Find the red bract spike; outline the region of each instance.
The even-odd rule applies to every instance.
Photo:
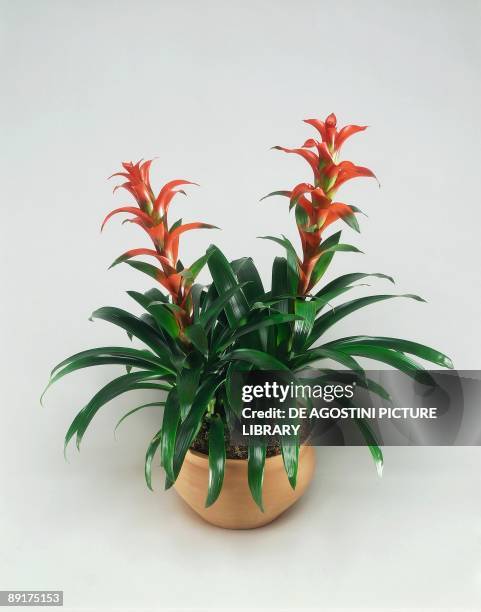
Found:
[[[353,178],[362,177],[376,177],[371,170],[348,161],[337,162],[338,153],[344,142],[352,135],[365,130],[367,126],[348,125],[337,131],[337,117],[333,112],[324,121],[317,119],[307,119],[303,121],[315,128],[321,136],[321,143],[312,138],[306,140],[302,148],[294,149],[279,147],[274,148],[302,156],[309,164],[314,171],[315,185],[304,183],[299,184],[290,193],[290,208],[297,205],[304,209],[308,217],[296,216],[303,254],[303,259],[300,265],[298,292],[303,295],[312,288],[311,279],[315,265],[321,255],[319,249],[322,239],[322,233],[332,224],[339,219],[354,215],[355,209],[349,205],[338,202],[333,203],[333,197],[338,188],[345,182]],[[345,219],[354,230],[359,230],[357,222],[352,219]],[[317,154],[310,149],[315,149]]]

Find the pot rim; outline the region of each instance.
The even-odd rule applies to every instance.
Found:
[[[190,455],[191,460],[196,463],[208,463],[208,455],[191,449],[189,448],[186,456]],[[247,458],[226,458],[226,464],[231,465],[241,465],[245,462],[247,462]],[[282,453],[268,457],[265,458],[266,463],[273,463],[279,460],[283,462]],[[307,449],[312,447],[309,445],[300,445],[299,456],[304,453]]]

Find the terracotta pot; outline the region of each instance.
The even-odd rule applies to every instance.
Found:
[[[300,449],[297,485],[295,491],[291,488],[285,472],[281,455],[266,458],[263,491],[264,512],[261,512],[251,497],[247,477],[247,461],[239,459],[227,459],[223,487],[219,497],[211,507],[205,508],[208,483],[208,456],[192,451],[188,451],[178,478],[174,486],[177,492],[192,509],[208,522],[217,526],[230,529],[248,529],[260,527],[274,520],[301,497],[309,485],[313,475],[315,466],[315,452],[313,447],[305,446]]]

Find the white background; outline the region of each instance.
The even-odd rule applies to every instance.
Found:
[[[159,474],[154,495],[143,484],[143,454],[160,418],[155,412],[131,418],[114,442],[111,431],[121,413],[149,395],[122,399],[105,407],[86,436],[80,456],[71,448],[69,465],[62,458],[62,436],[78,408],[117,371],[108,367],[75,374],[50,392],[44,409],[37,402],[52,366],[69,354],[88,347],[123,343],[125,336],[107,324],[86,319],[100,305],[132,306],[124,290],[149,288],[149,281],[126,266],[105,271],[113,259],[125,250],[147,244],[139,229],[113,221],[100,237],[99,223],[108,210],[127,201],[106,180],[122,160],[158,156],[152,172],[155,186],[178,176],[201,183],[172,205],[172,216],[221,225],[223,232],[194,231],[182,241],[184,262],[190,263],[214,240],[232,258],[252,254],[265,279],[278,246],[255,238],[283,232],[296,241],[295,228],[284,198],[257,203],[260,196],[310,178],[305,162],[268,148],[273,145],[297,146],[314,133],[300,120],[336,112],[341,123],[370,124],[370,129],[345,145],[345,156],[376,171],[383,188],[364,178],[343,188],[343,200],[363,208],[362,235],[344,232],[366,255],[338,254],[334,267],[336,274],[354,270],[393,274],[399,292],[421,293],[429,304],[401,300],[377,305],[341,322],[337,334],[361,333],[409,337],[448,352],[458,369],[479,369],[479,222],[480,3],[475,0],[403,2],[295,2],[37,1],[1,2],[2,121],[2,409],[0,437],[0,589],[64,589],[66,605],[74,609],[133,607],[334,607],[378,609],[479,608],[481,600],[481,454],[478,449],[386,449],[385,477],[379,481],[366,449],[324,449],[319,452],[318,476],[309,493],[291,513],[265,529],[246,533],[225,532],[202,524],[171,492],[163,494]],[[392,289],[380,281],[372,290]]]

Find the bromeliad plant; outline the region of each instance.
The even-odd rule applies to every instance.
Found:
[[[414,357],[445,367],[452,367],[451,360],[440,352],[416,342],[391,337],[351,336],[323,343],[323,335],[346,316],[373,303],[397,297],[422,299],[413,295],[376,294],[347,301],[333,308],[330,302],[356,287],[356,282],[371,276],[393,281],[388,275],[356,272],[340,276],[316,290],[337,251],[359,252],[356,247],[340,242],[341,230],[326,237],[324,232],[339,219],[358,232],[357,207],[337,201],[337,192],[346,181],[358,177],[375,177],[369,169],[338,158],[345,139],[367,128],[351,124],[338,130],[335,114],[324,120],[305,120],[319,132],[320,140],[310,138],[299,148],[274,147],[304,157],[313,172],[313,182],[269,194],[286,196],[294,211],[302,249],[300,256],[287,237],[264,237],[283,245],[287,255],[273,259],[271,287],[266,292],[253,260],[243,258],[230,262],[215,245],[189,267],[184,267],[178,258],[179,238],[186,230],[215,227],[204,223],[168,224],[169,205],[181,186],[193,184],[185,180],[169,181],[155,197],[149,178],[151,161],[123,164],[123,171],[115,175],[127,179],[121,186],[135,198],[137,206],[125,205],[108,214],[103,225],[115,214],[125,213],[149,235],[154,247],[134,249],[121,255],[112,265],[124,262],[154,278],[161,285],[144,293],[127,292],[144,310],[140,317],[115,307],[102,307],[91,316],[113,323],[146,345],[143,349],[119,346],[90,349],[73,355],[54,368],[49,385],[73,371],[94,365],[113,364],[125,366],[128,371],[103,387],[76,416],[65,437],[65,448],[74,437],[78,448],[91,421],[102,406],[124,392],[147,388],[159,392],[159,400],[133,408],[122,419],[149,406],[163,406],[163,416],[145,456],[145,479],[151,489],[153,458],[159,451],[168,489],[176,481],[188,450],[195,444],[201,431],[206,431],[209,461],[209,481],[206,507],[215,502],[222,488],[226,457],[230,453],[229,432],[240,408],[234,382],[237,371],[260,370],[283,371],[293,376],[314,364],[325,366],[333,361],[349,371],[361,385],[387,399],[387,391],[368,378],[357,357],[366,358],[386,364],[428,383],[430,375]],[[265,441],[251,439],[247,451],[249,488],[256,503],[262,509],[262,483],[267,450]],[[296,486],[300,439],[282,439],[281,449],[286,473],[292,488]],[[357,421],[379,469],[382,465],[382,452],[367,422]],[[206,263],[213,281],[206,287],[194,281]],[[153,257],[157,265],[136,260],[137,255]]]

